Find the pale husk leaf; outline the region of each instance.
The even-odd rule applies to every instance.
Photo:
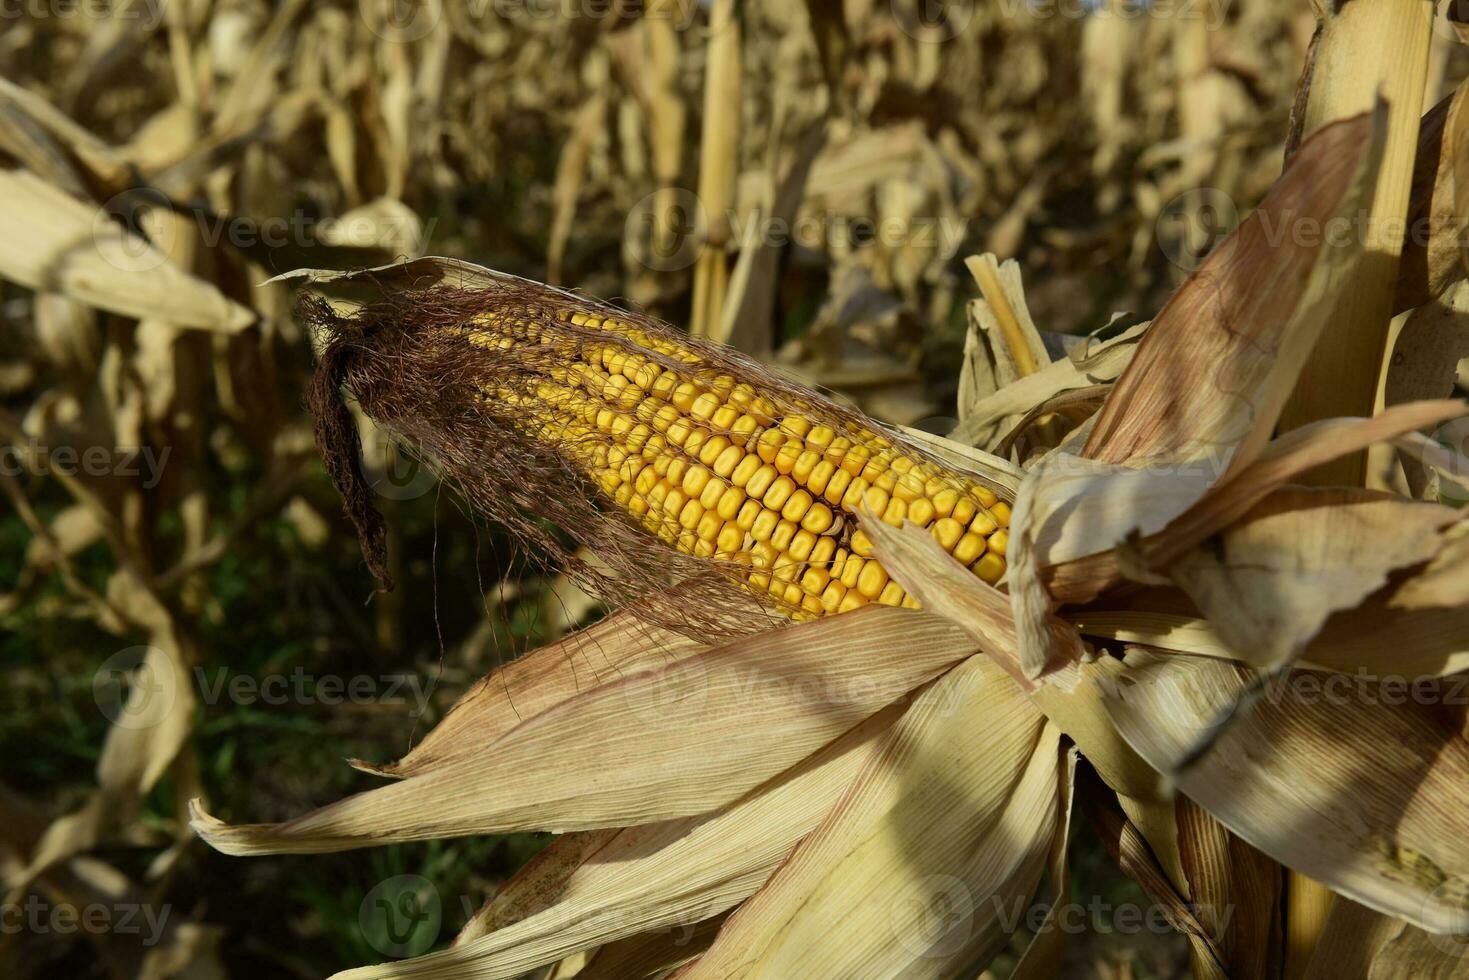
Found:
[[[535,829],[561,831],[638,824],[702,813],[730,803],[970,653],[974,643],[945,619],[881,606],[795,627],[770,630],[684,659],[666,667],[639,672],[571,699],[513,729],[490,749],[414,777],[351,797],[283,824],[229,826],[199,811],[194,827],[212,846],[228,853],[325,852],[394,841]]]
[[[708,953],[679,973],[680,980],[747,976],[943,977],[986,953],[1003,934],[999,919],[1007,903],[1026,902],[1034,892],[1058,824],[1060,800],[1060,731],[1047,723],[1004,672],[983,657],[963,662],[920,695],[841,802],[762,889],[732,916]],[[972,738],[979,725],[987,732],[985,752],[976,751]]]
[[[1247,713],[1236,715],[1222,732],[1214,731],[1215,720],[1239,701],[1249,682],[1249,671],[1210,658],[1159,657],[1134,648],[1128,655],[1128,668],[1108,694],[1107,708],[1123,738],[1158,770],[1172,774],[1179,788],[1236,834],[1275,859],[1364,904],[1438,933],[1469,927],[1468,855],[1460,845],[1469,832],[1469,750],[1456,726],[1419,704],[1389,704],[1378,688],[1364,683],[1344,697],[1324,696],[1318,688],[1289,686],[1266,690]],[[1200,744],[1211,739],[1211,748],[1194,760]]]
[[[402,977],[466,980],[507,980],[565,956],[634,935],[666,929],[685,929],[727,910],[754,892],[806,834],[813,829],[880,749],[882,737],[902,711],[896,705],[869,718],[840,739],[718,813],[622,829],[573,834],[558,839],[499,892],[471,922],[450,949],[408,961],[361,968],[338,974],[338,980]]]

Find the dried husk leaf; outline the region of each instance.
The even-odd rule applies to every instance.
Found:
[[[1058,824],[1061,797],[1059,731],[1045,721],[1003,671],[982,657],[964,661],[922,693],[842,800],[763,888],[732,916],[708,953],[679,973],[680,980],[743,976],[943,977],[990,952],[1003,934],[999,916],[1007,904],[1025,903],[1034,892]],[[970,738],[980,723],[989,731],[985,753],[974,752]]]
[[[1469,175],[1461,174],[1460,169],[1469,164],[1469,84],[1461,83],[1452,94],[1435,105],[1421,120],[1413,174],[1411,199],[1407,214],[1407,232],[1399,265],[1393,311],[1397,313],[1425,305],[1466,274],[1463,253],[1464,232],[1469,214],[1463,206],[1469,194]]]
[[[0,240],[0,275],[34,289],[58,293],[86,304],[133,317],[158,319],[174,324],[225,333],[238,333],[256,320],[251,311],[225,297],[216,287],[183,271],[153,245],[124,230],[97,207],[90,206],[27,171],[0,169],[0,208],[10,217],[10,232]]]
[[[1267,691],[1220,733],[1212,729],[1217,718],[1240,700],[1251,678],[1249,670],[1206,658],[1157,656],[1135,648],[1129,652],[1126,671],[1108,694],[1107,708],[1120,733],[1138,753],[1234,833],[1278,861],[1363,904],[1439,934],[1469,929],[1468,856],[1460,845],[1469,828],[1469,748],[1452,719],[1367,681],[1357,685],[1355,696],[1327,696],[1295,679]],[[1200,741],[1213,738],[1211,748],[1195,760]]]
[[[869,718],[846,735],[718,813],[620,829],[571,834],[558,839],[502,889],[475,917],[450,949],[404,962],[366,967],[337,974],[337,980],[401,977],[507,980],[576,952],[656,930],[688,928],[728,909],[752,894],[823,817],[881,748],[884,736],[902,712],[896,705]]]
[[[1124,375],[1116,383],[1084,448],[1083,456],[1130,467],[1171,466],[1202,458],[1241,465],[1250,461],[1269,436],[1298,375],[1323,329],[1332,305],[1324,301],[1355,266],[1364,246],[1360,236],[1352,235],[1344,245],[1330,234],[1298,235],[1300,228],[1329,229],[1359,214],[1371,198],[1385,134],[1386,112],[1381,109],[1322,127],[1306,141],[1258,209],[1205,260],[1157,315]]]
[[[631,673],[665,665],[708,649],[706,645],[648,623],[633,609],[621,611],[558,642],[546,645],[490,674],[465,693],[433,730],[399,761],[379,766],[357,762],[356,767],[385,776],[407,777],[421,774],[475,754],[523,722],[573,697]]]
[[[638,824],[702,813],[730,803],[972,652],[974,642],[946,620],[908,610],[879,607],[792,628],[770,630],[684,659],[667,667],[643,671],[570,699],[514,728],[488,750],[385,787],[366,792],[281,824],[229,826],[198,810],[195,830],[216,849],[235,854],[327,852],[387,842],[533,829],[560,831]]]
[[[1454,510],[1368,490],[1291,488],[1271,495],[1229,527],[1170,565],[1169,577],[1191,597],[1239,660],[1261,669],[1275,669],[1295,659],[1334,611],[1353,608],[1387,583],[1390,572],[1430,560],[1440,550],[1440,530],[1454,520]]]

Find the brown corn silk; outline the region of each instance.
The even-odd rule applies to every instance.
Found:
[[[917,607],[875,559],[857,518],[923,525],[956,558],[991,583],[1003,576],[1009,505],[980,480],[949,468],[898,434],[810,389],[788,382],[735,351],[695,339],[643,316],[530,282],[508,279],[478,289],[441,285],[389,295],[343,315],[315,296],[303,300],[303,315],[326,342],[309,397],[321,453],[359,535],[369,566],[388,588],[382,521],[358,465],[359,436],[341,395],[344,388],[365,412],[458,489],[469,502],[593,594],[618,607],[636,602],[663,625],[708,634],[733,633],[726,609],[748,607],[747,591],[793,619],[810,618],[874,602]],[[674,580],[685,584],[676,603],[658,598]],[[571,541],[583,545],[599,560],[595,565],[579,558]]]

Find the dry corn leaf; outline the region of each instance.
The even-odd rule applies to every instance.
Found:
[[[154,318],[183,326],[234,334],[250,325],[256,317],[246,308],[225,297],[216,287],[183,271],[160,250],[116,224],[99,208],[88,205],[25,170],[0,170],[0,206],[10,217],[10,232],[0,240],[0,275],[28,287],[59,293],[83,303],[132,317]]]
[[[1215,730],[1216,720],[1238,703],[1250,680],[1250,671],[1214,659],[1155,655],[1134,647],[1106,702],[1120,735],[1144,758],[1229,829],[1276,860],[1361,903],[1436,933],[1469,929],[1469,896],[1465,895],[1469,857],[1460,845],[1469,831],[1469,748],[1450,719],[1366,680],[1333,697],[1291,675],[1265,689],[1247,714],[1237,715],[1225,731]],[[1212,740],[1207,751],[1195,759],[1200,746]]]
[[[533,718],[501,737],[492,753],[480,753],[404,781],[357,795],[282,824],[228,826],[199,810],[194,829],[216,849],[235,854],[328,852],[386,842],[525,829],[567,830],[629,825],[692,815],[723,806],[799,760],[974,650],[972,640],[943,619],[899,609],[876,607],[794,629],[771,630],[591,690]]]
[[[1150,323],[1141,323],[1128,328],[1116,336],[1096,344],[1084,343],[1069,357],[1058,360],[983,397],[963,396],[965,389],[961,379],[960,424],[948,435],[951,440],[968,445],[973,444],[1005,418],[1023,415],[1034,406],[1065,391],[1114,381],[1125,370]],[[966,364],[970,363],[968,341],[966,347]]]
[[[1366,980],[1393,980],[1410,977],[1416,980],[1461,980],[1469,975],[1469,958],[1462,937],[1428,934],[1398,919],[1383,915],[1349,900],[1338,897],[1333,903],[1324,931],[1309,964],[1304,980],[1335,980],[1342,977],[1360,977]]]
[[[520,724],[573,697],[637,671],[658,667],[708,649],[706,645],[644,621],[635,609],[621,611],[561,641],[544,646],[490,674],[465,693],[428,735],[399,761],[379,766],[358,762],[356,767],[385,776],[406,777],[418,775],[472,756]]]
[[[1391,407],[1371,419],[1330,419],[1295,429],[1270,443],[1249,466],[1232,471],[1154,534],[1133,535],[1125,523],[1111,523],[1099,531],[1083,528],[1075,539],[1082,543],[1061,554],[1054,548],[1041,572],[1049,592],[1059,603],[1089,602],[1124,579],[1117,550],[1095,552],[1084,557],[1064,557],[1109,536],[1116,542],[1130,537],[1128,560],[1134,573],[1158,574],[1166,569],[1170,563],[1232,523],[1295,477],[1325,462],[1466,413],[1463,401],[1426,401]],[[1023,486],[1014,519],[1017,524],[1027,519],[1022,513],[1029,495]],[[1180,493],[1173,503],[1174,507],[1188,495]],[[1030,492],[1038,497],[1046,492],[1043,487]],[[1017,578],[1012,564],[1012,589]],[[1158,499],[1169,500],[1166,490]],[[1150,490],[1154,484],[1142,481]]]
[[[872,716],[830,745],[717,813],[615,830],[568,835],[552,845],[552,854],[539,858],[508,883],[479,914],[450,949],[400,964],[367,967],[338,974],[336,980],[405,977],[507,980],[578,951],[655,930],[687,927],[723,912],[752,894],[822,818],[879,750],[885,733],[903,710],[896,705]]]
[[[1469,83],[1461,83],[1454,92],[1431,109],[1421,120],[1412,181],[1412,188],[1393,311],[1400,312],[1427,304],[1466,274],[1463,250],[1469,199],[1469,175],[1460,173],[1460,165],[1469,162]]]
[[[1454,510],[1370,491],[1292,488],[1271,495],[1230,526],[1170,565],[1168,575],[1212,622],[1237,659],[1261,669],[1275,669],[1295,659],[1334,611],[1354,608],[1386,583],[1391,572],[1428,561],[1441,549],[1440,531],[1455,518]]]
[[[1171,466],[1201,458],[1239,466],[1250,461],[1269,437],[1298,374],[1325,327],[1331,304],[1323,301],[1355,267],[1364,246],[1360,236],[1331,233],[1360,213],[1372,195],[1385,136],[1386,112],[1381,110],[1322,127],[1305,142],[1259,208],[1213,251],[1156,316],[1126,372],[1119,378],[1089,437],[1083,456],[1132,467]]]
[[[1005,932],[1004,913],[1030,901],[1061,817],[1060,732],[1045,721],[1003,671],[982,657],[962,662],[921,694],[841,801],[764,887],[732,916],[708,953],[679,973],[680,980],[747,976],[940,977],[991,953]],[[979,724],[989,732],[985,753],[973,752],[970,738]]]

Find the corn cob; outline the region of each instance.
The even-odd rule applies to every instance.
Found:
[[[821,421],[798,401],[772,398],[720,368],[710,369],[695,348],[612,317],[570,310],[556,315],[581,338],[572,344],[533,316],[521,318],[504,309],[475,315],[463,334],[477,347],[504,353],[512,364],[517,351],[533,352],[523,372],[508,372],[502,361],[479,395],[538,445],[566,459],[616,506],[681,553],[727,563],[750,591],[770,594],[785,613],[802,620],[874,603],[918,607],[873,556],[871,541],[858,527],[857,515],[899,526],[906,520],[927,528],[941,547],[987,582],[996,583],[1004,573],[1010,507],[988,488],[917,454],[855,421]]]

